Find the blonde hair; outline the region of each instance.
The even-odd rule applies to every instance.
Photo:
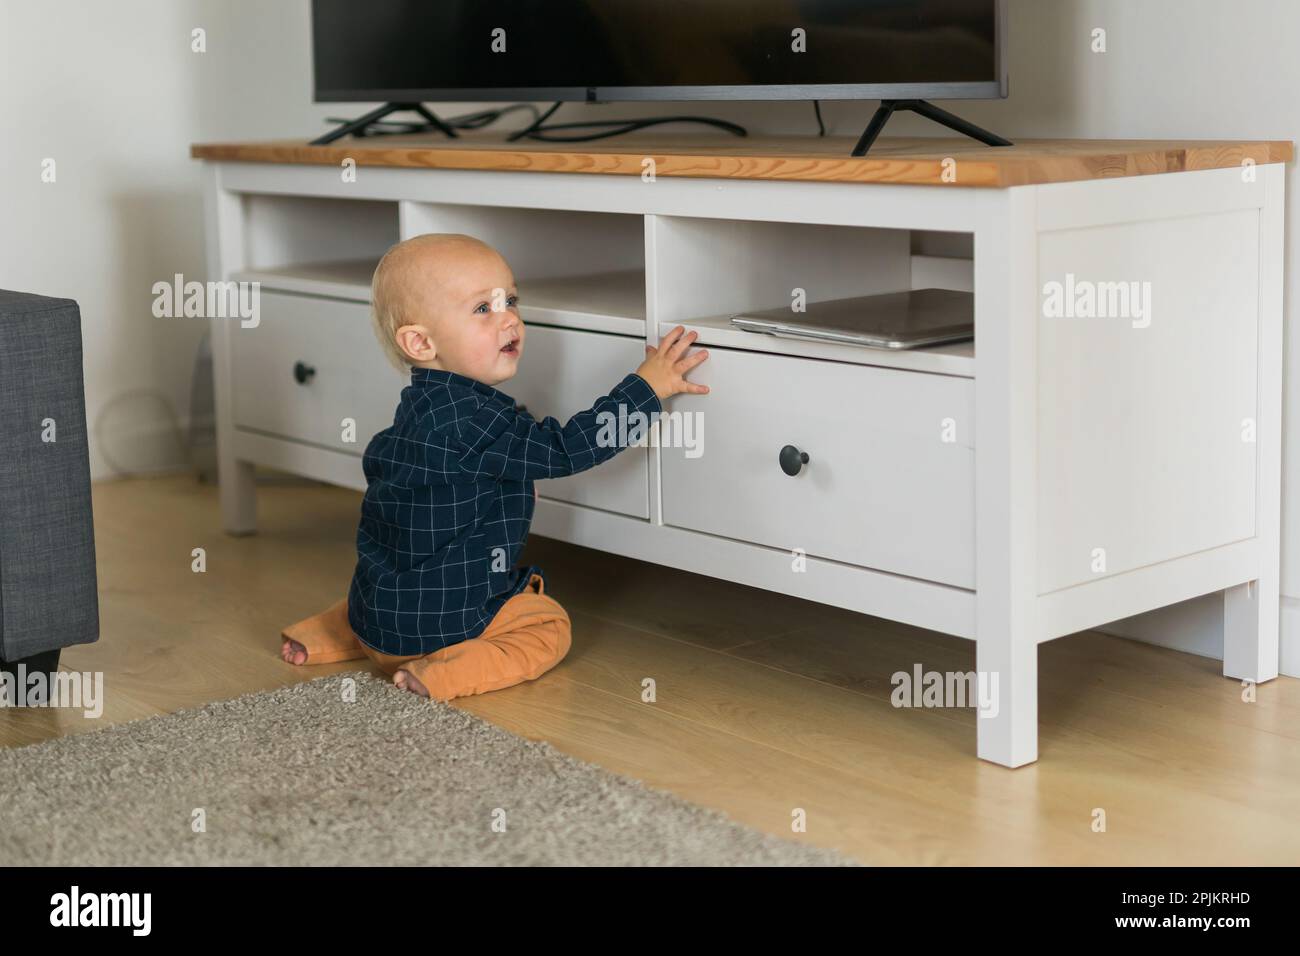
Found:
[[[373,274],[371,286],[371,319],[372,327],[387,358],[400,371],[409,372],[413,363],[397,343],[396,334],[403,326],[420,323],[425,317],[419,313],[420,300],[418,294],[413,294],[414,277],[410,274],[409,261],[416,250],[429,246],[449,246],[471,244],[491,249],[487,244],[476,238],[464,234],[448,233],[428,233],[409,238],[391,246],[380,259]]]

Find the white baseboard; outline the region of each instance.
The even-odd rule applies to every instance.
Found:
[[[1283,595],[1281,600],[1280,619],[1280,653],[1279,670],[1281,674],[1292,677],[1300,677],[1300,599]]]
[[[1175,605],[1123,620],[1095,629],[1103,632],[1219,660],[1223,659],[1223,599],[1221,593],[1214,593]],[[1279,672],[1285,676],[1300,677],[1300,599],[1283,595],[1281,602]]]

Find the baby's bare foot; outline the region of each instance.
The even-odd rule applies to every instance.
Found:
[[[282,646],[282,659],[290,664],[301,665],[306,664],[308,655],[304,645],[290,639],[286,638]]]
[[[393,679],[394,685],[400,689],[409,691],[421,697],[427,698],[429,696],[427,690],[421,682],[406,670],[400,669],[395,672]]]

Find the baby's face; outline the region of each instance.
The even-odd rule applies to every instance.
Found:
[[[418,263],[412,279],[420,285],[421,310],[437,354],[427,365],[463,374],[493,387],[515,375],[523,351],[525,328],[518,312],[517,291],[511,270],[500,255],[488,247],[468,244],[437,253],[436,263],[428,258]]]

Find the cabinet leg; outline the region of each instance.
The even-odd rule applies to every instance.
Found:
[[[219,491],[223,525],[227,533],[234,535],[248,535],[256,532],[256,491],[254,464],[220,456],[219,461]]]
[[[989,689],[992,706],[977,713],[977,751],[979,758],[1008,767],[1018,767],[1038,760],[1037,723],[1037,643],[1023,637],[1013,638],[1005,633],[977,637],[977,668],[979,680]]]
[[[1259,683],[1277,678],[1279,670],[1279,640],[1280,590],[1278,578],[1273,576],[1242,584],[1224,591],[1224,641],[1223,674],[1227,677]]]

